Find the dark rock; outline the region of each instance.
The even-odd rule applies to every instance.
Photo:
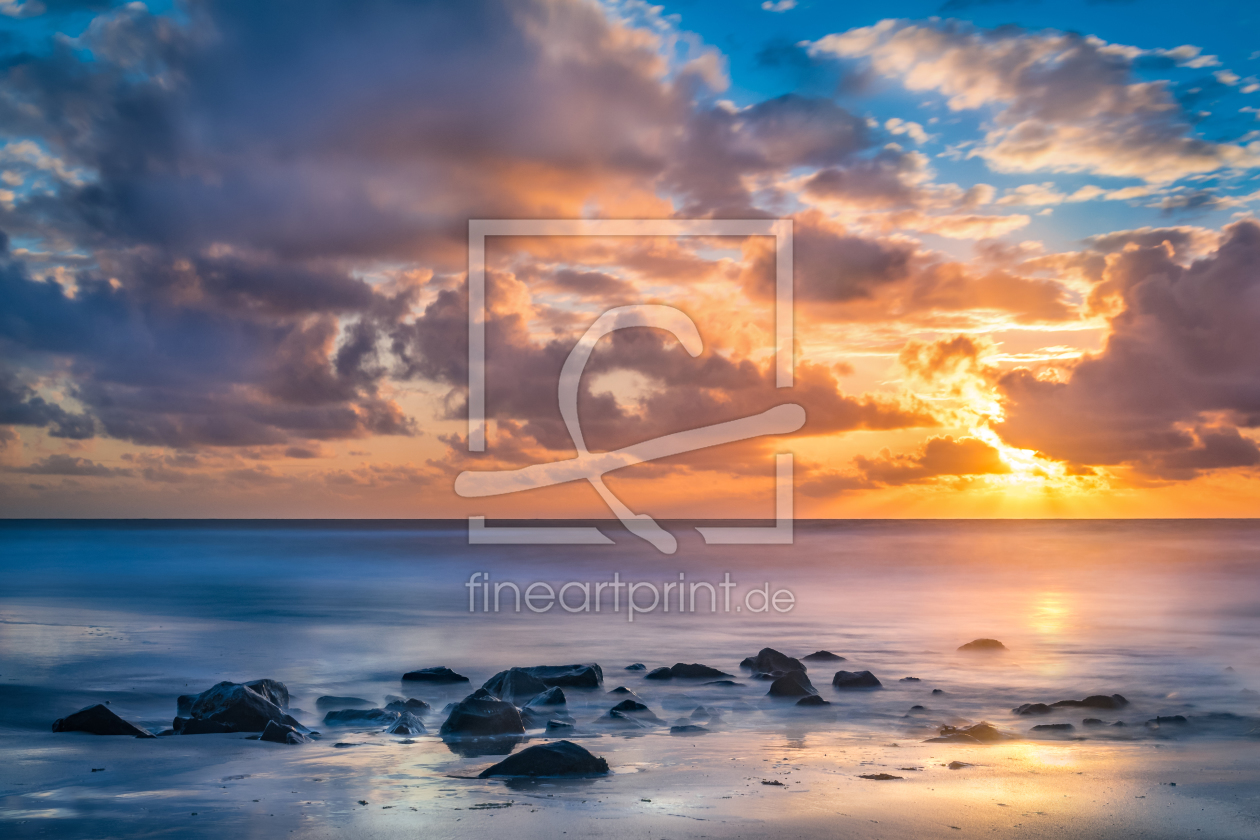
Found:
[[[975,766],[975,765],[968,763],[955,760],[956,761],[952,761],[947,765],[948,769],[954,770],[961,769],[967,767]]]
[[[350,709],[327,712],[323,721],[326,726],[387,726],[394,723],[400,719],[402,712],[381,709]]]
[[[1156,718],[1146,721],[1146,725],[1149,727],[1157,728],[1163,725],[1186,725],[1189,721],[1185,716],[1179,715],[1173,715],[1169,716],[1157,716]]]
[[[797,701],[796,705],[804,707],[814,707],[830,705],[832,704],[816,694],[812,694],[804,697]]]
[[[910,708],[910,713],[914,713],[927,712],[927,708],[921,705],[915,705]]]
[[[701,685],[710,686],[733,687],[743,686],[745,684],[730,680],[718,680],[704,683]]]
[[[430,714],[433,711],[431,706],[427,702],[413,698],[409,698],[405,700],[394,700],[388,703],[384,708],[388,711],[395,711],[401,713],[407,712],[419,716]]]
[[[792,671],[773,681],[766,696],[779,697],[801,697],[818,694],[804,671]]]
[[[624,695],[633,697],[636,696],[633,691],[624,686],[619,686],[607,692],[608,695]]]
[[[905,682],[921,682],[920,678],[914,677],[904,677],[899,680]]]
[[[282,685],[273,680],[258,680],[245,684],[236,684],[224,681],[201,693],[193,703],[190,710],[190,718],[213,721],[231,727],[233,731],[248,732],[262,732],[269,721],[291,726],[300,730],[304,729],[299,722],[287,714],[274,700],[279,699],[287,703],[288,692]]]
[[[310,742],[310,738],[290,725],[276,723],[275,721],[269,721],[258,740],[291,745],[295,745]]]
[[[705,734],[711,731],[703,726],[692,724],[682,724],[670,726],[670,735],[682,735]]]
[[[945,743],[962,743],[966,744],[991,743],[1010,740],[1010,736],[1000,732],[997,728],[986,722],[982,722],[968,727],[942,726],[939,731],[939,737],[928,739],[928,742]]]
[[[521,710],[522,721],[527,728],[545,727],[551,720],[572,721],[567,709],[566,698],[561,688],[553,687],[542,692],[530,700]]]
[[[471,736],[480,737],[524,734],[524,726],[520,714],[515,706],[492,695],[484,689],[479,689],[455,705],[439,731],[445,736]]]
[[[576,728],[575,723],[558,720],[550,720],[547,724],[546,729],[548,733],[557,732],[566,733],[574,731]]]
[[[1013,714],[1024,716],[1042,715],[1052,713],[1053,709],[1049,706],[1043,703],[1032,703],[1030,704],[1024,704],[1011,710]]]
[[[718,720],[723,716],[721,710],[716,707],[706,706],[697,706],[691,713],[689,718],[699,720],[701,719]]]
[[[524,669],[520,668],[512,668],[495,674],[481,687],[491,694],[502,699],[510,701],[518,705],[546,690],[548,686]]]
[[[545,687],[599,688],[603,680],[602,670],[598,664],[586,663],[581,664],[554,666],[533,666],[519,669],[542,682]]]
[[[642,663],[636,663],[626,666],[625,670],[632,671],[641,671],[646,670],[646,666]]]
[[[689,664],[685,663],[677,663],[668,669],[658,668],[649,673],[646,678],[651,679],[669,679],[673,678],[696,679],[728,678],[732,675],[706,665],[695,663]],[[668,676],[661,674],[662,671],[668,672]]]
[[[803,662],[813,661],[846,661],[845,657],[837,655],[831,652],[824,650],[820,650],[801,658]]]
[[[672,670],[667,667],[659,667],[650,671],[645,677],[645,679],[658,680],[665,680],[672,679],[673,675]]]
[[[605,723],[618,723],[628,720],[641,724],[650,725],[663,725],[665,721],[662,720],[644,704],[635,700],[627,699],[612,707],[599,721]]]
[[[834,674],[832,684],[836,689],[854,689],[882,688],[882,683],[869,671],[850,672],[846,671],[839,671]]]
[[[375,704],[368,700],[355,697],[326,695],[317,698],[315,705],[318,710],[336,710],[356,708],[372,708]]]
[[[902,777],[880,772],[876,774],[862,774],[858,776],[860,779],[885,781],[890,780],[900,780],[904,778]]]
[[[944,693],[943,689],[935,688],[937,689],[933,689],[931,693],[934,695],[943,695]]]
[[[189,719],[176,730],[182,735],[197,735],[233,733],[241,731],[230,725],[213,720],[197,719]],[[268,724],[276,723],[269,720]]]
[[[584,748],[567,740],[561,740],[528,747],[479,773],[479,779],[497,776],[522,776],[535,777],[604,775],[610,772],[607,762],[603,757],[596,757]]]
[[[1110,725],[1114,727],[1125,727],[1128,725],[1124,721],[1120,720],[1122,721],[1117,721]]]
[[[427,731],[422,721],[414,714],[408,711],[399,712],[399,718],[386,730],[387,734],[409,736],[426,734]]]
[[[793,671],[806,671],[807,667],[799,660],[788,656],[774,649],[766,647],[760,650],[756,656],[746,658],[740,663],[740,667],[756,672],[770,673],[776,671],[786,672]]]
[[[140,738],[154,738],[153,734],[123,719],[103,704],[96,704],[84,708],[66,717],[58,719],[52,725],[52,732],[84,732],[97,735],[119,735]]]
[[[1081,700],[1063,700],[1055,702],[1051,706],[1057,708],[1063,707],[1103,709],[1107,710],[1118,709],[1128,705],[1127,699],[1118,693],[1111,695],[1093,695]]]
[[[440,666],[421,669],[405,673],[401,679],[405,681],[416,681],[442,684],[468,682],[468,678],[457,673],[445,666]]]
[[[1103,720],[1095,718],[1086,718],[1082,720],[1082,726],[1095,727],[1106,725]]]
[[[543,691],[534,697],[527,703],[527,707],[541,708],[542,707],[553,707],[566,705],[567,699],[564,693],[560,687],[553,687]]]
[[[191,695],[181,695],[177,697],[177,715],[184,717],[190,717],[192,705],[199,695],[193,694]]]
[[[958,648],[959,651],[978,652],[988,652],[1003,651],[1007,650],[1004,644],[997,640],[984,638],[974,640],[963,645]]]
[[[1033,726],[1031,731],[1038,732],[1071,732],[1075,731],[1074,725],[1069,723],[1054,723],[1052,724],[1044,724]]]

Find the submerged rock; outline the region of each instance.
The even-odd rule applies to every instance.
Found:
[[[1071,732],[1075,731],[1074,725],[1070,723],[1055,723],[1051,724],[1046,724],[1036,725],[1032,727],[1031,731],[1038,732]]]
[[[150,738],[157,737],[148,731],[120,717],[104,704],[96,704],[84,708],[70,715],[56,720],[52,726],[52,732],[84,732],[97,735],[112,735],[129,736],[137,738]]]
[[[804,671],[792,671],[774,681],[770,687],[767,696],[778,697],[799,697],[818,694]]]
[[[670,679],[674,678],[695,679],[728,678],[734,675],[727,673],[703,664],[695,663],[688,664],[679,662],[668,668],[657,668],[646,675],[646,679]]]
[[[521,710],[521,716],[524,725],[529,728],[533,728],[545,726],[552,720],[558,720],[568,722],[573,720],[568,712],[566,698],[561,688],[553,687],[542,692],[530,700]]]
[[[825,650],[820,650],[800,658],[803,662],[816,661],[846,661],[846,658]]]
[[[311,742],[311,738],[291,726],[269,721],[258,740],[284,744],[294,745]]]
[[[614,706],[604,715],[599,718],[596,722],[603,723],[621,724],[627,721],[640,725],[649,726],[664,725],[665,721],[661,719],[645,704],[635,700],[627,699]]]
[[[386,711],[395,711],[401,713],[408,712],[414,715],[420,716],[429,714],[433,711],[431,706],[427,702],[413,698],[404,699],[394,699],[385,706]]]
[[[670,735],[677,735],[705,734],[711,731],[703,726],[692,724],[679,724],[670,727]]]
[[[224,681],[201,693],[192,704],[189,717],[196,720],[212,721],[230,727],[231,731],[248,732],[262,732],[270,721],[294,727],[299,730],[305,729],[298,721],[283,711],[276,699],[288,704],[288,691],[282,684],[273,680],[265,679],[243,684],[236,684]]]
[[[176,718],[177,725],[173,727],[180,735],[198,735],[234,733],[240,731],[232,726],[211,720],[195,719],[186,719]],[[275,721],[268,721],[268,724],[275,723]],[[284,726],[289,724],[276,724]]]
[[[575,731],[576,727],[575,723],[566,721],[556,720],[549,720],[546,726],[547,733],[570,733]]]
[[[730,680],[718,680],[704,683],[702,685],[706,686],[735,687],[743,686],[745,684]]]
[[[961,728],[947,725],[940,728],[938,737],[926,740],[931,743],[946,743],[985,744],[1011,740],[1011,736],[1001,732],[997,728],[986,722],[981,722],[968,727]]]
[[[1103,709],[1107,710],[1118,709],[1128,705],[1128,700],[1120,694],[1110,695],[1093,695],[1080,700],[1062,700],[1051,704],[1052,707],[1059,708],[1063,707]]]
[[[417,716],[412,713],[407,711],[402,711],[399,715],[398,719],[386,730],[387,734],[409,736],[426,734],[427,730],[423,723]]]
[[[480,737],[524,734],[525,729],[520,714],[514,705],[498,698],[483,689],[479,689],[454,705],[440,730],[443,736],[467,736]]]
[[[371,701],[361,698],[345,696],[334,696],[327,695],[317,698],[315,705],[318,710],[332,710],[356,708],[371,708],[375,705]]]
[[[491,694],[502,699],[518,704],[533,697],[546,690],[548,686],[524,669],[515,667],[495,674],[481,687]]]
[[[691,712],[689,718],[699,720],[707,719],[715,722],[719,721],[722,716],[722,711],[716,707],[702,705],[697,707]]]
[[[841,670],[834,674],[832,684],[836,689],[861,689],[882,688],[882,683],[869,671],[850,672]]]
[[[561,740],[529,747],[482,771],[478,777],[513,776],[539,777],[604,775],[610,772],[607,761],[601,757],[597,757],[581,746],[566,740]]]
[[[830,705],[832,704],[816,694],[803,697],[797,701],[796,706],[801,707],[816,707]]]
[[[599,688],[603,680],[602,670],[598,664],[591,663],[550,666],[534,666],[518,669],[539,680],[546,687]]]
[[[395,711],[376,708],[364,710],[360,709],[350,709],[327,712],[323,721],[326,726],[387,726],[399,720],[402,713]]]
[[[754,657],[748,657],[741,661],[740,667],[756,672],[768,673],[775,672],[806,671],[807,667],[800,661],[772,648],[762,648]]]
[[[1013,709],[1012,712],[1017,715],[1026,716],[1050,714],[1053,710],[1051,707],[1043,703],[1022,704],[1022,705]]]
[[[1082,726],[1093,727],[1104,726],[1106,721],[1096,718],[1086,718],[1082,720]]]
[[[443,684],[465,682],[469,682],[468,678],[453,671],[445,666],[438,666],[419,669],[406,673],[400,678],[404,681],[416,681]]]
[[[869,780],[877,780],[881,781],[894,780],[902,780],[904,777],[897,776],[880,772],[882,773],[870,774],[860,774],[858,778]]]
[[[958,651],[975,652],[988,652],[1005,651],[1007,649],[1003,643],[995,639],[981,638],[972,641],[960,646]]]
[[[902,682],[921,682],[920,678],[910,676],[904,677],[899,680]]]
[[[633,671],[641,671],[646,670],[646,666],[642,663],[636,663],[626,666],[624,670]]]

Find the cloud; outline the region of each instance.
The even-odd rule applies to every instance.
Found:
[[[133,471],[123,468],[111,468],[81,457],[77,457],[60,454],[54,454],[24,467],[10,468],[11,472],[35,475],[88,477],[107,477],[130,476]]]
[[[1141,178],[1155,184],[1233,167],[1248,168],[1260,165],[1260,145],[1244,146],[1207,141],[1195,135],[1190,121],[1163,82],[1140,81],[1133,70],[1140,59],[1161,58],[1187,66],[1203,66],[1205,59],[1193,48],[1164,51],[1145,51],[1080,35],[1047,30],[1034,32],[1008,27],[986,30],[956,21],[911,22],[886,19],[875,25],[823,37],[810,46],[812,54],[867,60],[878,74],[899,79],[910,90],[940,92],[952,110],[992,109],[995,125],[968,155],[982,157],[991,168],[1003,172],[1090,172],[1109,176]]]

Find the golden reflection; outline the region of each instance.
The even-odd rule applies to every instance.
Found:
[[[1033,630],[1044,635],[1058,635],[1065,631],[1067,624],[1072,612],[1067,603],[1067,598],[1063,593],[1047,592],[1037,596],[1032,608],[1030,619],[1030,625]]]

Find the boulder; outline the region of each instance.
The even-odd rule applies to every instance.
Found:
[[[401,679],[405,681],[415,681],[442,684],[469,682],[468,678],[453,671],[445,666],[439,666],[419,669],[405,673]]]
[[[803,662],[816,661],[846,661],[845,657],[833,653],[825,650],[820,650],[800,658]]]
[[[269,721],[258,739],[262,741],[293,745],[311,742],[311,738],[291,726],[277,723],[273,721]]]
[[[604,758],[595,756],[581,746],[566,740],[560,740],[529,747],[482,771],[478,778],[488,778],[498,776],[550,777],[563,776],[581,776],[602,775],[610,773],[608,763]]]
[[[421,716],[429,714],[433,711],[431,706],[427,702],[413,698],[404,699],[394,699],[385,706],[385,710],[399,712],[400,714],[406,712],[414,715]]]
[[[524,734],[525,729],[520,713],[514,705],[498,698],[483,689],[479,689],[455,705],[440,729],[442,736],[463,736],[480,737]]]
[[[546,690],[548,686],[524,669],[520,668],[512,668],[495,674],[482,687],[491,694],[502,699],[510,701],[518,705]]]
[[[1080,700],[1063,700],[1052,703],[1051,706],[1057,708],[1065,707],[1074,708],[1085,708],[1111,710],[1118,709],[1128,705],[1128,700],[1120,694],[1110,695],[1093,695]]]
[[[646,670],[646,666],[642,663],[636,663],[626,666],[624,670],[633,671],[641,671]]]
[[[614,706],[604,715],[599,718],[596,722],[608,724],[621,725],[628,721],[641,727],[648,726],[664,725],[664,721],[659,718],[648,706],[635,700],[627,699]]]
[[[360,709],[350,709],[327,712],[323,721],[326,726],[387,726],[398,721],[403,713],[396,711],[376,708],[364,710]]]
[[[608,695],[612,696],[616,696],[624,698],[639,699],[637,695],[631,690],[623,686],[619,686],[607,692]]]
[[[947,725],[940,728],[938,737],[927,739],[927,742],[944,743],[987,744],[1010,740],[1010,736],[1000,732],[997,728],[986,722],[981,722],[968,727],[956,727]]]
[[[1093,727],[1104,726],[1106,721],[1096,718],[1086,718],[1082,720],[1082,726]]]
[[[236,684],[224,681],[201,693],[192,704],[189,715],[192,719],[212,721],[231,727],[231,731],[250,732],[262,732],[269,721],[290,726],[300,730],[304,729],[299,722],[284,712],[275,700],[281,700],[287,704],[288,692],[283,685],[273,680],[258,680],[245,684]]]
[[[1172,715],[1170,716],[1157,716],[1156,718],[1146,721],[1145,725],[1150,728],[1158,728],[1163,725],[1186,725],[1189,721],[1184,715]]]
[[[990,652],[1003,651],[1007,650],[1004,644],[997,640],[993,639],[981,638],[972,641],[960,646],[957,650],[968,652]]]
[[[568,712],[566,698],[561,688],[557,687],[547,689],[531,699],[520,710],[523,723],[527,728],[545,727],[551,720],[556,720],[568,722],[573,720]]]
[[[179,695],[177,698],[177,716],[188,717],[191,715],[191,709],[198,696],[195,693],[190,695]]]
[[[572,733],[576,728],[575,723],[566,721],[556,720],[549,720],[546,726],[547,733]]]
[[[702,685],[706,686],[735,687],[742,686],[745,684],[730,680],[718,680],[704,683]]]
[[[714,721],[718,721],[722,716],[722,711],[716,707],[702,705],[695,708],[690,714],[690,718],[698,720],[708,719]]]
[[[706,665],[695,663],[689,664],[680,662],[668,668],[656,668],[645,677],[649,679],[670,679],[674,678],[699,679],[728,678],[732,675]]]
[[[905,682],[921,682],[920,678],[909,676],[908,677],[904,677],[899,680]]]
[[[357,708],[372,708],[375,704],[368,700],[355,697],[326,695],[317,698],[315,705],[318,710],[333,710]]]
[[[844,690],[882,688],[882,683],[869,671],[850,672],[841,670],[835,673],[832,683],[833,687]]]
[[[1074,725],[1069,723],[1054,723],[1048,724],[1034,725],[1030,731],[1039,732],[1049,732],[1064,733],[1076,731]]]
[[[97,735],[118,735],[139,738],[150,738],[157,737],[148,731],[120,717],[104,704],[96,704],[84,708],[63,718],[57,719],[52,726],[52,732],[84,732]]]
[[[936,688],[931,691],[931,695],[943,695],[944,691],[942,689]]]
[[[832,704],[816,694],[812,694],[801,698],[797,701],[796,706],[803,707],[816,707],[830,705]]]
[[[546,687],[599,688],[603,680],[602,670],[598,664],[592,663],[551,666],[533,666],[520,669],[538,680]]]
[[[230,725],[211,720],[195,719],[186,719],[176,718],[176,722],[185,721],[174,728],[180,735],[194,735],[233,733],[240,731]],[[269,726],[276,721],[268,721]],[[276,724],[284,727],[288,724]]]
[[[427,731],[422,721],[415,715],[408,711],[399,712],[399,718],[385,731],[389,734],[409,736],[426,734]]]
[[[670,735],[688,735],[705,734],[711,731],[703,726],[692,724],[678,724],[670,727]]]
[[[806,671],[807,667],[799,660],[788,656],[774,649],[766,647],[760,650],[756,656],[746,658],[740,663],[740,667],[756,672],[770,673],[776,671],[786,672],[793,671]]]
[[[1053,709],[1049,706],[1043,703],[1033,703],[1029,704],[1023,704],[1011,710],[1013,714],[1024,716],[1041,715],[1052,713]]]
[[[804,671],[792,671],[774,681],[770,687],[767,696],[778,697],[801,697],[818,694]]]

